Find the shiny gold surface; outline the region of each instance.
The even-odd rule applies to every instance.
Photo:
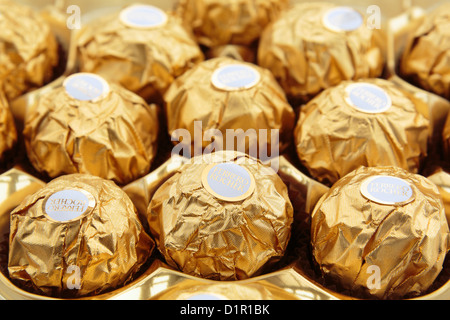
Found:
[[[416,27],[412,28],[409,38],[399,65],[399,69],[401,76],[416,84],[420,87],[449,99],[450,99],[450,70],[448,62],[450,58],[450,37],[448,32],[450,25],[450,4],[444,3],[436,8],[431,12],[427,13],[419,19]]]
[[[418,174],[427,153],[428,144],[431,134],[428,117],[428,109],[423,101],[415,98],[400,87],[391,82],[380,79],[359,80],[359,82],[374,84],[383,89],[392,100],[392,106],[387,110],[381,113],[370,114],[356,110],[345,99],[347,86],[354,83],[346,81],[335,87],[326,90],[302,107],[299,119],[294,134],[298,156],[313,177],[324,184],[331,185],[350,172],[361,166],[394,165]]]
[[[450,228],[450,174],[442,169],[443,168],[439,168],[439,169],[431,175],[427,177],[430,181],[431,181],[437,186],[443,201],[444,206],[447,219]]]
[[[297,267],[273,272],[246,280],[232,281],[217,281],[202,279],[184,274],[159,261],[155,260],[149,268],[138,278],[126,285],[114,291],[82,299],[117,299],[121,300],[152,299],[158,299],[162,297],[168,297],[173,294],[178,286],[184,286],[184,282],[201,285],[204,293],[214,292],[214,288],[210,291],[208,287],[218,285],[221,289],[227,284],[231,291],[242,286],[258,287],[263,288],[259,285],[261,281],[265,284],[269,283],[274,299],[282,297],[288,299],[317,300],[355,299],[356,298],[334,291],[320,283],[319,279],[313,280],[308,272],[305,272],[303,264],[299,263]],[[7,189],[1,205],[0,226],[6,244],[8,240],[9,228],[9,212],[19,204],[25,196],[33,194],[45,184],[19,170],[14,169],[0,177],[0,180]],[[279,175],[288,186],[296,210],[306,210],[305,204],[309,203],[310,211],[319,197],[328,191],[328,188],[307,177],[288,161],[285,157],[281,157],[279,164]],[[188,160],[181,157],[174,157],[150,174],[123,188],[138,207],[146,208],[149,200],[158,187],[179,169]],[[0,298],[7,299],[54,299],[41,295],[32,294],[17,287],[6,277],[4,273],[0,273]],[[446,284],[427,295],[416,298],[421,300],[432,299],[450,299],[449,281]],[[2,271],[6,270],[7,253],[3,252],[2,259]],[[272,286],[279,287],[281,292],[274,288]],[[263,293],[268,291],[264,288]]]
[[[450,235],[443,204],[435,185],[422,176],[409,173],[399,168],[388,167],[367,168],[363,167],[349,174],[334,184],[328,193],[322,197],[312,214],[311,237],[314,257],[325,276],[352,292],[382,299],[401,299],[422,294],[431,286],[442,269],[445,257],[449,248]],[[414,197],[411,203],[391,205],[379,204],[363,197],[360,187],[364,180],[375,175],[387,175],[401,178],[411,186]],[[379,268],[379,281],[377,285],[371,286],[372,265]]]
[[[110,181],[88,175],[75,174],[61,177],[53,180],[36,193],[26,199],[11,213],[8,270],[13,283],[33,293],[57,297],[79,297],[98,294],[102,292],[117,288],[129,282],[150,256],[154,247],[154,242],[145,232],[137,216],[134,205],[122,190]],[[74,190],[74,188],[88,192],[94,198],[94,207],[76,219],[60,222],[51,218],[45,206],[46,200],[56,192],[64,190]],[[70,268],[76,266],[79,270],[78,288],[71,287],[74,283],[73,275],[74,271]]]
[[[259,0],[255,1],[243,0],[234,1],[218,0],[181,0],[176,3],[175,11],[183,20],[186,25],[191,27],[198,43],[207,47],[212,48],[229,44],[249,46],[259,39],[262,30],[271,22],[277,19],[281,12],[287,8],[289,4],[289,0]]]
[[[224,46],[219,46],[206,50],[205,57],[207,59],[211,59],[221,57],[227,57],[242,61],[253,63],[256,64],[256,48],[246,46],[238,45],[222,45]]]
[[[353,297],[337,292],[335,286],[327,286],[312,280],[310,273],[300,268],[284,270],[246,280],[227,282],[210,281],[189,276],[173,270],[169,266],[156,262],[138,278],[127,285],[111,292],[92,297],[96,299],[147,299],[163,297],[174,292],[177,287],[185,288],[184,282],[199,285],[207,294],[209,285],[215,290],[216,285],[222,288],[228,284],[231,291],[256,281],[257,285],[249,286],[254,288],[262,282],[282,288],[281,293],[274,289],[274,297],[285,297],[284,292],[290,292],[302,299],[356,299]],[[388,34],[391,55],[388,64],[391,80],[409,89],[411,94],[424,100],[430,107],[430,125],[438,124],[434,129],[435,137],[446,118],[449,102],[427,92],[409,85],[395,74],[398,60],[402,47],[407,42],[403,39],[410,33],[406,31],[394,39]],[[283,158],[281,158],[279,174],[290,189],[296,189],[292,193],[294,203],[310,213],[318,199],[328,188],[307,177]],[[438,1],[414,0],[410,1],[393,1],[388,0],[358,1],[337,0],[332,2],[339,5],[356,5],[363,13],[370,5],[379,5],[384,17],[393,18],[409,9],[407,14],[402,15],[399,20],[391,19],[387,22],[395,22],[395,27],[402,26],[416,16],[420,16],[431,8],[437,8]],[[0,207],[0,230],[7,230],[5,234],[9,233],[9,213],[26,195],[34,193],[43,183],[28,175],[14,169],[5,176],[0,176],[0,186],[7,182],[15,181],[6,188],[14,192],[0,195],[2,199]],[[155,171],[125,187],[131,198],[144,209],[159,182],[157,177],[161,174],[164,182],[170,175],[170,166],[163,165]],[[78,0],[75,4],[81,7],[83,24],[119,10],[124,6],[123,0],[99,1]],[[67,17],[66,8],[74,2],[67,0],[57,0],[55,9],[51,0],[32,2],[25,0],[16,0],[40,11],[44,5],[51,5],[48,9],[58,15],[58,21],[52,21],[58,24],[56,33],[63,36],[62,44],[73,43],[67,35],[70,34],[65,25]],[[32,294],[22,290],[12,284],[4,274],[0,272],[0,299],[50,299],[44,296]],[[450,283],[447,270],[442,279],[438,279],[426,295],[414,299],[427,300],[441,299],[450,301]],[[12,103],[12,110],[17,120],[23,119],[25,110],[35,102],[37,91],[49,91],[49,85],[22,96]],[[226,48],[215,48],[206,54],[224,55],[236,57],[249,53],[248,51],[228,47]],[[139,2],[148,3],[166,9],[174,8],[174,1],[156,0],[143,0]],[[75,70],[74,59],[69,59],[66,72],[69,74]],[[0,260],[4,258],[5,245],[0,245]],[[179,168],[185,159],[180,162],[171,162],[172,168]],[[62,82],[58,79],[50,87],[58,87]],[[311,2],[309,1],[295,0],[291,3]],[[422,7],[409,8],[410,4]],[[383,30],[387,30],[383,24]]]
[[[157,106],[153,104],[149,105],[140,97],[119,86],[112,84],[109,94],[99,101],[81,101],[71,97],[66,92],[64,86],[60,85],[47,92],[41,94],[34,105],[28,110],[25,121],[24,136],[29,160],[38,171],[46,174],[53,179],[63,174],[80,173],[86,173],[113,180],[121,186],[147,174],[155,157],[159,134],[158,111]]]
[[[345,80],[354,80],[381,76],[385,61],[385,45],[382,29],[371,29],[363,25],[352,32],[337,32],[327,29],[322,22],[323,15],[329,10],[338,6],[331,2],[310,2],[295,5],[287,11],[281,15],[281,17],[262,32],[258,55],[258,64],[272,71],[275,77],[290,99],[296,99],[302,101],[307,101],[323,90],[336,85]]]
[[[213,154],[212,160],[193,158],[191,162],[182,167],[155,192],[148,208],[148,221],[150,229],[159,249],[169,265],[191,275],[216,280],[242,280],[259,274],[270,265],[279,260],[284,254],[290,235],[293,218],[293,208],[287,193],[287,188],[279,177],[271,168],[251,159],[247,155],[231,152],[227,152],[227,159],[223,160],[219,153]],[[238,163],[250,172],[256,183],[253,193],[245,199],[237,201],[223,200],[212,195],[200,178],[204,169],[211,163],[226,163]]]
[[[163,26],[147,29],[132,28],[121,22],[119,18],[119,13],[109,14],[94,20],[83,28],[77,35],[78,58],[80,65],[80,71],[96,73],[113,82],[117,83],[138,94],[148,101],[160,100],[160,99],[174,79],[204,59],[202,52],[190,34],[183,26],[180,19],[171,12],[167,12],[168,20]]]
[[[2,0],[0,3],[0,10],[2,13],[2,18],[0,22],[0,37],[1,41],[0,54],[1,65],[0,70],[0,79],[2,89],[8,100],[14,99],[30,90],[38,88],[50,81],[53,75],[53,68],[58,64],[58,46],[54,35],[48,23],[32,10],[26,6],[15,3],[14,1]],[[16,23],[19,18],[20,23]]]
[[[13,149],[17,142],[18,138],[17,131],[14,118],[12,113],[10,109],[10,105],[4,95],[0,93],[0,160],[5,161],[5,153]]]
[[[217,150],[226,150],[228,142],[232,142],[236,150],[249,152],[256,147],[260,150],[264,147],[268,150],[273,150],[276,145],[272,139],[272,130],[279,130],[279,149],[281,153],[290,144],[295,118],[294,111],[288,103],[282,90],[269,71],[252,64],[241,62],[225,57],[220,57],[200,63],[178,78],[169,89],[164,97],[166,114],[168,115],[168,131],[171,136],[190,149],[192,153],[197,155],[196,142],[203,149],[209,147],[214,143]],[[213,85],[211,79],[215,70],[220,67],[239,63],[252,67],[260,73],[261,79],[256,85],[248,89],[235,91],[229,91],[218,89]],[[227,140],[226,130],[242,131],[244,135],[251,129],[257,134],[248,138],[238,138],[238,143],[245,143],[245,150],[237,149],[240,145]],[[192,140],[183,143],[183,137],[179,138],[178,129],[186,129],[189,133]],[[211,130],[218,130],[222,135],[222,140],[215,136],[208,140],[205,134]],[[266,134],[261,136],[262,129],[268,130]],[[196,120],[200,123],[201,128],[195,125]]]

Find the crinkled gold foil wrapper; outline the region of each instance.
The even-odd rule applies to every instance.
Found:
[[[212,48],[218,46],[230,44],[243,45],[247,46],[252,44],[259,39],[262,30],[270,23],[278,18],[281,13],[289,6],[289,0],[259,0],[255,1],[245,0],[230,1],[222,0],[179,0],[175,9],[177,13],[192,30],[199,44]]]
[[[371,168],[361,167],[340,180],[322,197],[312,214],[311,231],[311,238],[314,258],[325,277],[331,279],[346,289],[372,298],[387,299],[399,299],[417,296],[425,291],[433,282],[441,271],[444,260],[447,253],[450,236],[442,201],[437,188],[433,183],[422,176],[410,173],[395,167],[383,167]],[[397,177],[404,180],[411,186],[414,196],[412,202],[390,205],[379,204],[364,197],[360,191],[363,180],[376,175],[387,175]],[[374,266],[379,268],[379,284],[372,279]]]
[[[450,36],[449,32],[450,24],[450,4],[446,3],[441,5],[432,12],[425,15],[415,29],[412,31],[400,61],[399,66],[401,76],[424,89],[433,92],[450,100],[450,68],[449,64],[450,56]]]
[[[330,9],[338,7],[336,4],[323,2],[310,2],[295,5],[282,14],[280,18],[266,28],[262,33],[258,53],[258,64],[272,71],[274,75],[290,99],[306,102],[325,89],[336,85],[345,80],[355,80],[365,78],[376,78],[382,74],[385,62],[385,46],[383,41],[384,35],[379,29],[370,29],[364,24],[356,30],[347,32],[338,32],[327,29],[322,21],[323,15]]]
[[[284,255],[289,240],[293,218],[293,208],[288,196],[287,187],[275,172],[258,161],[254,160],[243,154],[230,151],[214,153],[212,160],[202,162],[200,158],[193,158],[192,162],[184,165],[155,192],[148,208],[148,221],[150,229],[160,251],[165,258],[168,264],[189,275],[215,280],[242,280],[258,275]],[[201,179],[203,170],[211,163],[222,163],[225,162],[238,162],[254,176],[255,186],[253,193],[243,201],[225,201],[214,196],[203,186]]]
[[[64,174],[81,173],[90,174],[115,181],[118,185],[123,185],[147,174],[156,155],[159,131],[158,114],[158,107],[153,104],[149,105],[139,96],[117,85],[110,84],[110,91],[106,96],[95,102],[78,100],[67,94],[65,87],[61,86],[41,95],[35,104],[27,111],[24,127],[24,136],[28,158],[35,169],[51,178],[55,178]]]
[[[245,143],[245,150],[238,149],[249,153],[255,145],[259,151],[263,148],[272,150],[274,141],[271,135],[272,130],[279,130],[279,152],[285,150],[292,141],[292,133],[295,123],[295,112],[288,102],[283,91],[269,71],[253,64],[235,60],[227,57],[220,57],[202,62],[178,78],[169,89],[164,97],[168,132],[175,144],[180,143],[191,146],[191,155],[199,151],[194,149],[195,139],[202,138],[201,145],[202,149],[210,147],[213,141],[218,150],[227,149],[226,129],[233,130],[237,134],[240,129],[245,133],[249,130],[255,130],[256,136],[251,136]],[[248,89],[229,91],[219,89],[214,86],[211,79],[215,70],[220,67],[233,64],[242,64],[255,69],[260,73],[261,79],[257,84]],[[209,142],[204,136],[210,130],[219,130],[222,134],[223,146],[218,139]],[[188,130],[192,141],[184,142],[177,134],[178,129]],[[194,122],[201,121],[201,131],[195,127]],[[267,135],[260,135],[262,129],[267,130]],[[239,144],[234,143],[234,149],[240,148]],[[201,137],[195,131],[199,130]]]
[[[223,45],[221,46],[214,47],[206,50],[205,54],[207,59],[212,59],[222,57],[226,57],[241,61],[252,63],[256,64],[256,49],[252,47],[245,46],[239,45]]]
[[[49,24],[30,8],[12,1],[4,0],[0,0],[0,10],[2,19],[0,19],[0,78],[1,88],[9,101],[27,92],[41,87],[52,79],[53,75],[53,69],[58,65],[58,45],[49,25]]]
[[[154,242],[142,227],[133,204],[125,193],[111,181],[89,175],[75,174],[55,179],[34,194],[26,198],[11,214],[8,271],[14,283],[23,288],[39,294],[57,297],[79,297],[98,294],[122,286],[132,279],[151,254],[154,247]],[[76,188],[81,189],[91,194],[95,200],[95,205],[91,211],[84,214],[78,219],[62,222],[54,221],[44,210],[45,201],[55,192]],[[80,285],[79,289],[71,288],[70,284],[76,283],[73,279],[74,273],[70,266],[79,267]]]
[[[450,113],[445,120],[445,121],[442,132],[442,142],[443,150],[442,156],[443,154],[444,161],[450,161]]]
[[[111,82],[115,82],[138,94],[148,101],[158,101],[173,81],[196,64],[204,60],[204,56],[192,35],[183,25],[181,19],[171,12],[166,12],[168,18],[165,24],[156,28],[142,29],[129,27],[120,21],[118,13],[100,18],[85,27],[77,36],[77,50],[81,71],[99,74]]]
[[[396,166],[417,174],[422,166],[427,153],[428,145],[431,135],[430,123],[426,104],[391,82],[383,79],[366,79],[358,81],[345,81],[333,88],[327,89],[302,107],[294,133],[297,154],[302,163],[314,178],[327,185],[331,185],[347,174],[361,166],[373,167],[378,166]],[[373,84],[384,90],[391,99],[392,105],[389,109],[381,113],[370,114],[358,111],[346,101],[346,90],[347,86],[356,83],[364,83]]]
[[[438,189],[444,204],[447,221],[450,228],[450,175],[447,171],[442,168],[438,168],[430,175],[426,177],[436,185]]]
[[[5,160],[5,156],[8,151],[12,150],[16,143],[18,138],[16,127],[13,116],[10,109],[9,104],[7,100],[3,94],[0,94],[0,160]]]

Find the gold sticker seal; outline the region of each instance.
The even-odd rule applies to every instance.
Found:
[[[235,163],[221,163],[219,164],[211,164],[205,168],[202,174],[202,183],[204,188],[215,197],[222,200],[232,202],[241,201],[249,197],[254,192],[255,186],[255,181],[253,175],[244,167]]]

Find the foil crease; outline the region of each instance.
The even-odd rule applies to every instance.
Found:
[[[94,176],[75,174],[61,177],[52,181],[39,191],[25,198],[21,204],[11,213],[9,258],[8,265],[9,275],[15,284],[27,290],[48,296],[73,298],[96,294],[117,288],[132,280],[135,275],[151,254],[155,243],[144,231],[136,213],[134,205],[124,192],[112,182]],[[80,188],[92,194],[96,203],[94,210],[77,220],[66,222],[58,222],[49,218],[43,209],[44,199],[57,191],[72,188]],[[77,266],[80,270],[80,289],[71,288],[73,272],[68,267]]]
[[[336,85],[345,80],[356,80],[364,78],[375,78],[381,76],[384,68],[386,47],[384,43],[385,36],[382,31],[365,27],[364,25],[354,31],[346,32],[337,32],[327,29],[322,22],[322,16],[329,10],[338,6],[336,4],[323,2],[310,2],[295,5],[282,14],[280,18],[266,28],[262,33],[258,53],[258,64],[272,71],[275,77],[286,93],[289,99],[295,101],[306,102],[325,89]]]
[[[148,101],[159,101],[166,90],[175,79],[196,64],[204,60],[204,56],[192,35],[183,25],[179,17],[167,11],[168,20],[165,25],[149,29],[137,29],[129,27],[122,23],[119,18],[119,13],[100,18],[85,27],[77,36],[77,51],[81,71],[94,73],[98,74],[112,82],[115,82],[136,93]]]
[[[294,133],[297,154],[302,163],[314,178],[327,185],[331,185],[347,174],[361,166],[371,167],[376,166],[397,166],[414,173],[418,173],[426,156],[431,135],[431,131],[427,105],[422,101],[392,82],[381,79],[368,79],[356,81],[345,81],[333,88],[327,89],[301,108],[300,115]],[[347,103],[345,99],[346,94],[345,89],[347,85],[360,82],[374,84],[385,90],[391,99],[392,105],[386,112],[371,114],[358,111]]]
[[[0,7],[1,16],[0,23],[0,77],[1,89],[5,94],[9,102],[10,101],[29,91],[39,88],[50,81],[53,76],[53,70],[58,64],[58,44],[51,30],[50,25],[30,8],[12,1],[4,0],[0,0]]]
[[[312,214],[311,239],[314,257],[324,276],[347,289],[372,298],[385,299],[399,299],[416,296],[423,292],[431,285],[442,269],[443,263],[448,250],[449,229],[446,219],[443,204],[437,188],[434,184],[422,176],[409,173],[400,168],[390,167],[367,168],[363,167],[349,174],[335,184],[321,199]],[[405,180],[410,184],[416,197],[412,202],[402,205],[381,205],[367,199],[361,195],[360,186],[365,179],[374,175],[391,175]],[[372,285],[372,266],[377,266],[380,272],[378,285]]]
[[[226,57],[220,57],[205,61],[197,65],[176,80],[164,96],[168,132],[175,144],[181,142],[184,146],[188,146],[192,154],[197,154],[213,144],[217,152],[227,148],[226,130],[242,131],[255,130],[257,136],[251,136],[245,142],[245,150],[238,150],[248,153],[256,148],[269,150],[273,150],[272,130],[279,130],[279,151],[283,152],[289,145],[292,139],[292,133],[295,123],[295,113],[287,101],[284,93],[270,72],[253,64],[242,62],[237,62],[233,59]],[[234,91],[226,91],[215,88],[210,81],[215,70],[223,65],[243,63],[256,69],[261,74],[261,79],[258,84],[249,89]],[[204,138],[209,130],[220,130],[223,140],[209,140]],[[184,142],[177,134],[178,129],[188,130],[192,141]],[[202,150],[196,150],[194,145],[200,133]],[[196,128],[195,121],[201,121],[201,128]],[[268,135],[260,135],[262,129],[267,130]],[[235,151],[239,148],[239,144],[234,144]]]
[[[442,96],[447,99],[450,99],[450,69],[449,65],[450,57],[450,37],[448,31],[450,27],[450,4],[447,3],[440,6],[430,13],[422,17],[419,24],[412,30],[400,60],[399,69],[401,76],[424,89]]]
[[[289,6],[289,0],[259,0],[255,1],[245,0],[230,1],[218,0],[179,0],[174,11],[181,17],[186,25],[191,28],[199,44],[211,48],[219,46],[231,44],[248,46],[259,40],[261,32],[267,25],[278,18],[281,13]]]
[[[244,200],[236,202],[227,202],[214,197],[203,187],[200,177],[204,168],[212,162],[193,157],[192,162],[184,165],[155,192],[148,208],[148,221],[151,233],[156,241],[157,246],[169,265],[187,274],[213,280],[243,280],[259,274],[283,257],[290,238],[291,226],[293,219],[293,208],[288,196],[287,187],[273,170],[263,165],[260,161],[252,160],[246,155],[229,151],[214,154],[213,162],[239,162],[254,176],[256,184],[253,194]],[[272,170],[273,174],[268,174],[268,170]]]
[[[9,104],[6,98],[3,94],[0,94],[0,160],[5,160],[6,154],[16,145],[18,138],[16,127],[12,113],[10,109]]]
[[[76,100],[66,93],[64,86],[60,86],[42,94],[27,112],[23,131],[28,157],[35,169],[51,178],[55,178],[64,174],[81,173],[90,174],[115,181],[118,185],[123,185],[147,174],[156,155],[159,129],[158,118],[158,107],[154,104],[149,105],[139,96],[117,85],[110,84],[111,89],[107,96],[96,102]]]

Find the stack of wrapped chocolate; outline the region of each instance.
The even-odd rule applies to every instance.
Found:
[[[161,7],[154,1],[112,7],[108,2],[95,5],[80,1],[80,25],[71,29],[63,4],[35,7],[10,0],[0,0],[0,190],[0,298],[12,299],[306,299],[450,299],[450,228],[450,5],[437,1],[427,8],[357,1],[351,6],[338,1],[216,0],[180,0]]]

